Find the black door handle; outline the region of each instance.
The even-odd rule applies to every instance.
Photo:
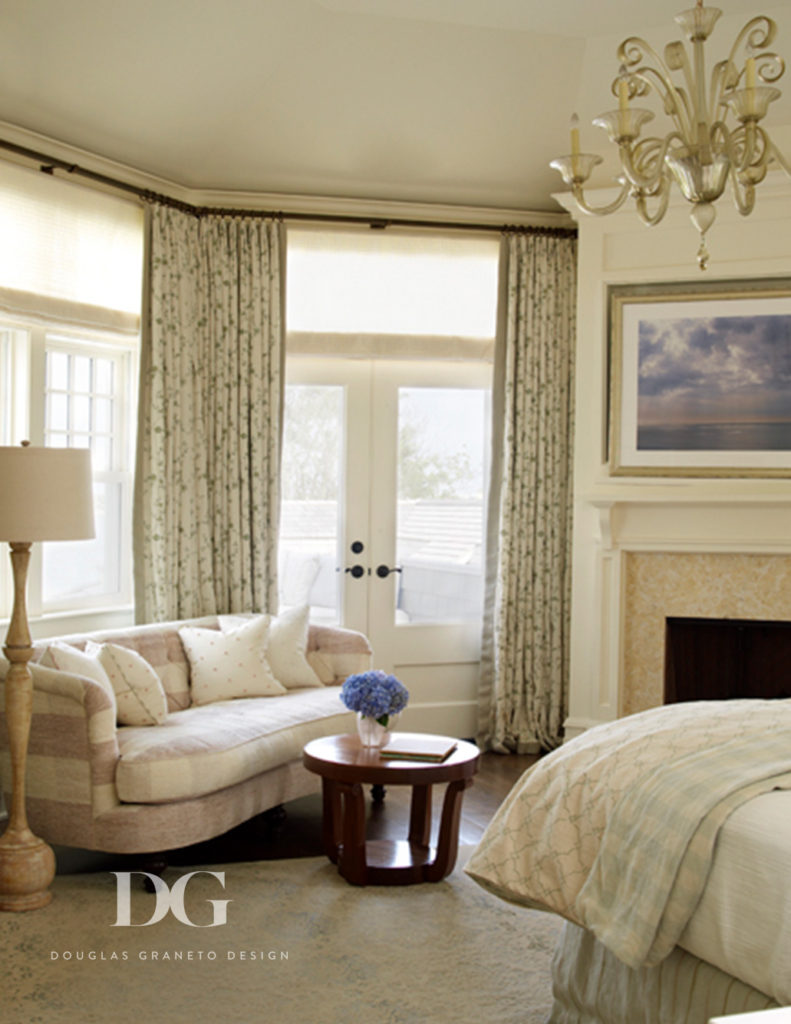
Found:
[[[384,564],[380,564],[375,570],[378,577],[385,578],[391,573],[395,572],[402,573],[402,568],[397,566],[391,568]]]
[[[351,574],[355,578],[360,578],[365,574],[365,570],[363,566],[358,564],[351,567],[346,567],[344,572]]]

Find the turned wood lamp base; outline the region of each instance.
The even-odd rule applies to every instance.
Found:
[[[25,911],[41,908],[51,902],[52,894],[49,888],[55,874],[55,856],[50,846],[27,829],[25,834],[7,829],[0,839],[0,911]]]
[[[32,711],[32,678],[28,663],[33,653],[29,633],[25,603],[25,591],[31,544],[11,543],[11,554],[14,576],[14,607],[3,652],[10,663],[5,683],[5,709],[12,769],[12,803],[7,828],[0,838],[0,911],[25,911],[43,907],[51,901],[52,895],[48,888],[55,876],[55,856],[50,846],[32,833],[28,826],[25,805],[25,772]]]

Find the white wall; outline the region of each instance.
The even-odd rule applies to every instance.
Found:
[[[695,262],[699,236],[688,220],[688,205],[679,197],[659,226],[645,228],[630,205],[606,217],[577,216],[580,230],[575,451],[575,501],[570,708],[565,735],[572,736],[590,725],[616,717],[623,710],[624,625],[629,613],[626,598],[626,565],[630,552],[740,553],[787,555],[791,553],[791,483],[790,479],[642,477],[610,476],[606,459],[607,407],[607,288],[613,284],[791,277],[791,183],[780,173],[758,188],[755,212],[745,219],[736,212],[727,193],[718,203],[717,221],[709,234],[710,267],[702,273]],[[574,214],[575,206],[567,196],[557,197]]]

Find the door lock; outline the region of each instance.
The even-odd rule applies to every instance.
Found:
[[[402,567],[397,566],[395,567],[389,567],[384,564],[380,564],[375,570],[377,576],[384,579],[391,573],[402,573]]]

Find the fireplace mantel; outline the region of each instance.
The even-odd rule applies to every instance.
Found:
[[[598,526],[598,542],[603,551],[612,552],[619,549],[673,551],[707,551],[727,549],[742,552],[791,552],[791,481],[779,492],[760,494],[735,493],[724,497],[713,494],[666,491],[625,496],[598,493],[581,499],[581,504],[595,510]]]
[[[589,540],[578,547],[574,567],[576,577],[573,615],[570,711],[565,727],[568,739],[592,725],[662,703],[665,615],[733,618],[791,619],[791,481],[756,481],[751,488],[742,481],[705,481],[691,487],[652,482],[652,486],[606,487],[577,497],[575,531]]]

